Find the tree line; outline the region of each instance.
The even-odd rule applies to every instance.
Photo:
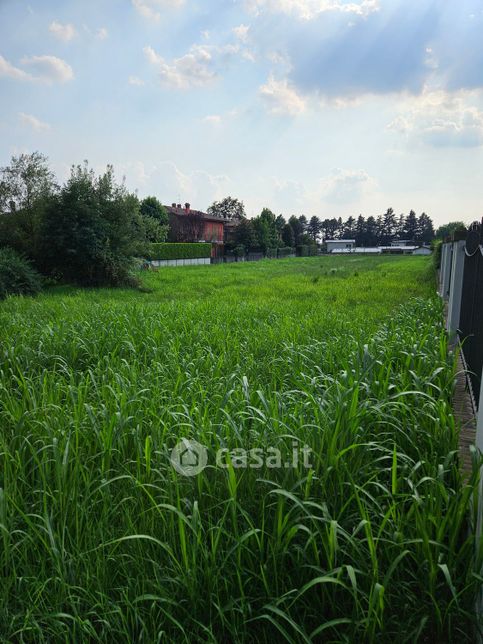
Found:
[[[46,157],[38,152],[13,157],[9,165],[0,169],[0,248],[9,248],[30,261],[37,271],[47,277],[86,285],[119,284],[131,282],[136,257],[145,257],[147,243],[167,241],[168,234],[173,241],[195,241],[188,217],[169,219],[167,212],[156,197],[141,199],[127,189],[125,183],[116,181],[112,165],[98,176],[86,163],[72,166],[69,178],[60,185],[50,168]],[[429,243],[435,236],[433,221],[424,212],[418,216],[412,209],[407,215],[397,215],[392,208],[375,217],[322,218],[291,215],[288,220],[265,207],[257,217],[247,218],[242,200],[229,197],[211,204],[209,214],[232,222],[230,238],[225,246],[227,250],[259,251],[266,253],[271,249],[316,245],[328,239],[347,238],[354,239],[357,246],[386,245],[400,238]],[[453,223],[439,229],[447,231]],[[199,218],[193,223],[199,228]]]
[[[354,239],[356,246],[367,247],[388,245],[397,240],[409,240],[419,243],[430,243],[436,236],[431,218],[424,212],[418,216],[412,209],[407,215],[401,214],[397,216],[391,207],[385,213],[376,217],[372,216],[365,218],[361,215],[356,218],[350,216],[345,221],[340,218],[328,218],[324,219],[314,216],[309,219],[304,215],[298,216],[293,215],[287,220],[281,215],[276,216],[270,209],[264,208],[258,217],[250,219],[242,216],[234,235],[234,244],[243,246],[246,250],[260,250],[264,252],[270,248],[317,244],[329,239]]]

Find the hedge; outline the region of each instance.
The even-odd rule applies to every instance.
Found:
[[[211,257],[211,243],[150,243],[147,249],[146,258],[150,260],[192,259],[207,258]]]
[[[317,255],[317,246],[315,245],[298,245],[296,248],[296,254],[300,257],[313,256]]]
[[[281,247],[277,249],[277,256],[278,258],[282,258],[295,254],[295,248],[289,247]]]

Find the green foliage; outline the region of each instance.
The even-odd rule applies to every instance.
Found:
[[[277,248],[267,248],[265,255],[268,258],[277,258]]]
[[[9,295],[19,295],[17,294],[32,295],[38,293],[42,287],[42,278],[32,266],[29,261],[21,257],[11,248],[0,248],[0,299],[3,299]]]
[[[466,227],[464,223],[460,221],[452,222],[441,226],[437,229],[436,234],[437,239],[444,239],[450,236],[456,232],[462,232],[466,231]]]
[[[317,247],[313,244],[301,244],[303,245],[298,245],[296,248],[296,253],[298,257],[302,257],[315,256],[317,253]]]
[[[0,246],[9,246],[39,264],[40,229],[46,206],[51,198],[58,190],[54,176],[49,167],[47,157],[37,152],[30,154],[22,154],[17,157],[13,156],[10,165],[0,168]]]
[[[57,196],[51,199],[44,216],[41,230],[42,268],[48,274],[59,276],[66,280],[85,285],[117,285],[130,280],[130,270],[132,257],[139,254],[146,241],[146,232],[139,211],[139,203],[136,195],[128,193],[124,185],[116,184],[113,169],[110,165],[104,175],[96,177],[86,164],[72,168],[70,177]]]
[[[274,213],[267,208],[264,208],[259,216],[252,220],[253,226],[257,236],[258,244],[261,250],[266,254],[270,248],[276,248],[279,244],[279,239],[277,227],[277,219]]]
[[[295,248],[291,247],[281,247],[277,249],[277,257],[282,258],[295,254]]]
[[[167,212],[161,203],[156,197],[152,196],[148,196],[140,202],[140,214],[144,217],[150,217],[158,221],[162,225],[167,225],[169,222],[168,214]]]
[[[435,269],[439,269],[441,264],[442,246],[443,242],[442,239],[437,239],[433,242],[432,247],[433,255],[432,253],[433,264]]]
[[[246,250],[252,250],[259,247],[259,240],[253,224],[254,221],[243,217],[237,225],[234,233],[235,243],[244,246]]]
[[[443,322],[441,304],[421,277],[431,260],[423,257],[319,257],[294,260],[266,261],[143,273],[143,283],[153,291],[57,288],[35,299],[10,298],[0,306],[0,326],[4,350],[0,353],[0,541],[0,630],[3,641],[58,642],[355,642],[474,642],[474,599],[480,586],[481,548],[468,529],[475,516],[479,460],[467,484],[462,481],[457,458],[458,433],[450,402],[454,371]],[[215,467],[214,454],[219,447],[278,448],[286,458],[294,444],[311,448],[311,467],[244,469]],[[168,456],[181,437],[194,438],[208,448],[210,466],[193,479],[177,475]]]
[[[140,201],[139,211],[143,221],[146,239],[150,242],[160,243],[165,241],[168,235],[169,229],[169,218],[167,212],[159,200],[153,196],[149,196]]]
[[[245,210],[243,202],[235,198],[228,196],[219,202],[215,201],[208,209],[208,215],[230,220],[240,220],[247,217],[246,216]]]
[[[187,259],[207,258],[211,257],[211,244],[207,243],[164,243],[156,244],[154,243],[147,246],[145,254],[147,259],[154,260]]]

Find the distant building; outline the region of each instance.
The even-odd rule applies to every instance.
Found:
[[[416,248],[413,253],[415,255],[431,255],[432,253],[431,248],[427,246],[421,246],[417,248]]]
[[[336,240],[326,240],[325,242],[327,249],[327,253],[340,252],[352,252],[355,247],[355,240],[351,239],[340,239]]]
[[[180,204],[172,203],[171,206],[164,206],[169,216],[170,229],[169,234],[169,241],[176,242],[208,242],[212,244],[212,257],[219,257],[223,255],[223,249],[225,238],[225,228],[228,222],[222,218],[212,216],[202,211],[192,209],[189,203],[185,203],[184,208]]]

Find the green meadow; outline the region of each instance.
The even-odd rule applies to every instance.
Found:
[[[460,475],[457,451],[458,431],[450,404],[456,365],[444,331],[442,306],[437,296],[430,257],[316,257],[224,265],[169,268],[141,274],[141,290],[55,287],[34,298],[12,297],[0,304],[0,638],[17,642],[159,642],[262,643],[287,642],[472,642],[475,637],[474,601],[480,584],[481,552],[469,529],[476,512],[471,492],[477,487],[477,467],[467,482]],[[207,448],[208,466],[194,477],[183,476],[170,465],[170,452],[181,438],[194,439]],[[242,450],[280,450],[282,465],[243,463],[235,457]],[[288,456],[305,447],[310,449],[310,468],[302,459],[286,467]],[[222,466],[215,461],[218,449],[225,455]]]

